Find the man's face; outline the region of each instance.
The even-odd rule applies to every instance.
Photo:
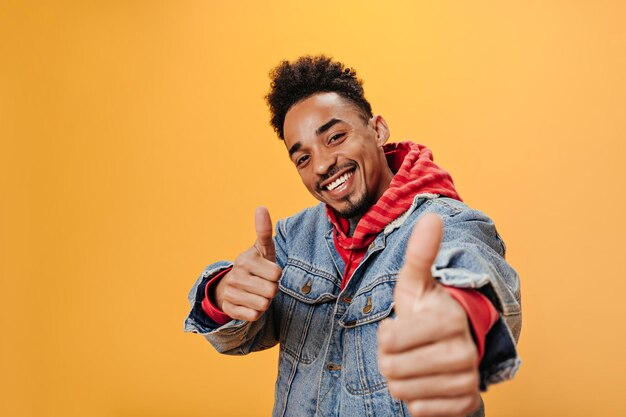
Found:
[[[386,161],[382,147],[389,135],[389,130],[382,116],[374,116],[367,122],[354,104],[335,93],[316,93],[292,106],[287,113],[284,122],[284,132],[285,144],[305,186],[315,198],[331,206],[337,213],[347,218],[360,217],[373,205],[388,187],[393,176]]]

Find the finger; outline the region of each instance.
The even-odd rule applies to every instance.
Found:
[[[274,282],[272,282],[264,278],[252,275],[245,279],[235,281],[231,284],[235,287],[243,291],[258,295],[262,297],[270,299],[274,297],[278,290],[278,285]]]
[[[409,313],[420,298],[437,285],[431,273],[431,268],[438,252],[441,243],[443,231],[441,218],[435,214],[425,214],[416,224],[409,239],[406,250],[404,263],[397,280],[394,295],[397,314],[402,315]]]
[[[432,319],[432,316],[420,315],[411,320],[407,320],[400,317],[395,320],[385,320],[380,323],[378,331],[378,346],[382,353],[398,353],[423,346],[438,341],[447,339],[464,333],[467,329],[463,325],[464,321],[450,321],[443,325],[440,321]]]
[[[421,399],[449,398],[475,394],[479,392],[479,381],[478,372],[474,370],[459,373],[434,375],[417,378],[401,379],[393,379],[388,381],[388,388],[392,396],[405,402]]]
[[[379,356],[379,367],[382,374],[389,379],[401,379],[439,374],[462,372],[477,368],[477,348],[460,337],[441,342],[429,344],[419,348],[397,353],[387,353],[381,352]]]
[[[259,257],[255,248],[251,248],[245,255],[236,259],[234,263],[234,269],[236,269],[240,272],[238,275],[238,280],[243,280],[247,276],[251,275],[260,277],[269,281],[276,282],[279,280],[282,273],[282,269],[278,265],[271,261],[264,258]]]
[[[257,239],[255,245],[255,246],[263,257],[268,260],[275,262],[275,249],[272,237],[272,223],[268,208],[261,206],[256,209],[255,214],[255,226]]]
[[[429,417],[434,416],[438,417],[442,416],[461,417],[470,414],[478,409],[481,403],[480,396],[477,394],[460,397],[452,398],[441,398],[425,400],[420,400],[409,402],[407,406],[412,416],[417,417]]]
[[[263,313],[243,306],[235,305],[225,301],[223,305],[223,311],[230,317],[234,319],[253,322],[257,320]]]
[[[266,311],[269,307],[271,300],[256,294],[250,293],[240,289],[231,287],[225,290],[224,300],[234,305],[249,308],[261,312]]]

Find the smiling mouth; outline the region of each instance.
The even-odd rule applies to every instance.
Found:
[[[331,191],[337,188],[343,184],[353,175],[354,171],[352,170],[348,172],[347,172],[329,184],[324,187],[323,188],[329,191]]]

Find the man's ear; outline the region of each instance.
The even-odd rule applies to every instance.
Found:
[[[374,130],[376,134],[376,141],[378,146],[381,147],[386,143],[390,136],[390,131],[387,123],[384,118],[380,115],[374,115],[370,120],[370,125]]]

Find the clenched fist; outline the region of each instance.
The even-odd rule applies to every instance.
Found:
[[[234,262],[233,268],[218,283],[215,292],[216,303],[219,309],[234,319],[249,321],[256,321],[269,307],[278,290],[278,282],[282,273],[281,269],[275,262],[275,249],[272,237],[272,223],[267,207],[258,207],[255,213],[255,224],[257,239],[253,246],[239,255]]]
[[[426,215],[416,224],[407,246],[405,262],[397,280],[394,295],[394,300],[397,316],[395,320],[388,319],[381,323],[378,336],[380,370],[387,379],[390,393],[395,397],[406,402],[412,416],[465,416],[480,406],[478,362],[477,349],[471,335],[465,311],[431,275],[431,268],[440,247],[443,232],[441,220],[437,215]]]

